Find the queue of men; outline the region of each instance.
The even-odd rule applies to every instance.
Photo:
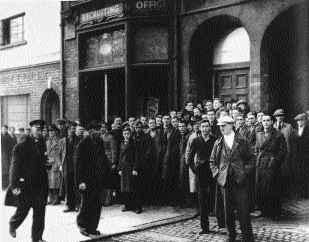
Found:
[[[284,109],[278,109],[272,116],[263,111],[251,112],[245,100],[238,101],[230,100],[223,106],[218,98],[198,104],[195,109],[192,101],[186,102],[184,109],[179,112],[174,111],[153,117],[129,117],[125,123],[119,116],[114,118],[110,131],[107,123],[94,121],[85,129],[80,123],[58,119],[58,128],[55,124],[47,127],[48,136],[36,135],[44,129],[44,121],[31,122],[31,134],[16,145],[12,156],[10,189],[15,196],[23,193],[23,180],[29,179],[26,174],[21,176],[18,151],[33,140],[44,140],[46,151],[44,165],[49,168],[47,180],[49,195],[49,200],[45,189],[41,198],[46,196],[46,201],[40,205],[40,209],[47,204],[58,205],[65,196],[67,208],[63,212],[79,211],[77,218],[77,225],[83,235],[89,236],[101,234],[97,230],[102,206],[109,206],[115,203],[124,203],[123,212],[133,211],[137,214],[142,213],[144,205],[165,205],[185,207],[197,207],[201,220],[201,234],[210,233],[208,216],[212,213],[216,215],[219,229],[227,229],[227,241],[236,241],[235,208],[238,214],[243,241],[254,241],[249,213],[259,210],[262,216],[274,219],[280,219],[283,196],[309,198],[308,188],[309,154],[307,147],[309,137],[307,113],[296,116],[297,129],[293,129],[292,125],[284,122]],[[10,233],[14,238],[18,228],[27,214],[30,206],[38,206],[37,203],[24,204],[19,202],[15,216],[10,220]],[[32,233],[32,241],[41,241],[44,225],[37,229],[34,221]],[[32,219],[42,222],[42,217]]]

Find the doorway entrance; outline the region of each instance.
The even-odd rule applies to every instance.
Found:
[[[108,121],[112,121],[115,116],[119,116],[124,118],[125,114],[125,72],[123,67],[118,69],[108,70],[83,73],[80,76],[80,101],[79,105],[80,114],[79,112],[80,121],[85,125],[87,125],[93,121],[104,121],[106,113],[105,112],[105,74],[107,78],[107,107],[107,117]]]
[[[228,100],[232,98],[235,100],[243,100],[248,101],[249,87],[249,68],[245,68],[241,69],[221,70],[215,72],[215,90],[217,90],[217,95],[224,103]]]
[[[42,97],[41,104],[41,114],[42,118],[46,121],[47,125],[55,124],[57,119],[60,118],[60,102],[59,97],[58,95],[54,89],[49,89],[45,91]]]

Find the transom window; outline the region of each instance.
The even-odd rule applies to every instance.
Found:
[[[23,14],[16,15],[16,16],[1,20],[0,27],[0,44],[3,46],[7,45],[20,43],[24,41],[24,17],[25,13],[21,13]]]

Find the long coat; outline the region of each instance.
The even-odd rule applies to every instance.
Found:
[[[268,197],[272,195],[276,192],[279,193],[278,188],[282,180],[282,176],[280,167],[286,156],[287,152],[287,144],[284,136],[281,132],[271,128],[271,130],[265,139],[264,131],[257,133],[257,138],[255,151],[257,154],[256,173],[256,177],[255,190],[256,194],[259,199],[263,199],[263,197]]]
[[[123,143],[121,145],[121,149],[119,161],[118,170],[121,171],[121,192],[133,192],[135,189],[134,178],[132,174],[133,170],[136,170],[136,164],[137,166],[136,159],[136,147],[134,142],[132,138],[127,144]]]
[[[11,160],[12,152],[11,139],[9,134],[3,135],[2,133],[1,135],[1,157],[2,175],[2,182],[3,182],[2,186],[6,188],[8,185],[9,181],[8,176],[9,178],[9,173]]]
[[[60,165],[59,158],[59,150],[60,152],[59,139],[57,138],[53,139],[50,139],[46,141],[47,153],[48,161],[51,165],[51,169],[49,171],[49,188],[53,189],[58,188],[60,188],[61,182],[61,173],[59,169],[59,163]]]
[[[84,183],[86,184],[86,188],[88,191],[99,192],[103,190],[103,188],[109,188],[109,178],[110,172],[109,163],[105,153],[103,140],[99,137],[93,137],[89,135],[81,141],[78,145],[76,152],[76,164],[75,164],[76,182],[77,188],[79,184]]]
[[[179,179],[179,186],[181,190],[190,191],[189,176],[189,168],[186,161],[186,150],[188,141],[190,134],[191,133],[186,132],[185,134],[181,136],[179,147],[180,155],[180,160]]]
[[[189,170],[189,178],[190,192],[193,193],[197,192],[197,183],[196,176],[190,168]],[[188,165],[188,157],[190,149],[192,145],[193,139],[199,136],[197,132],[192,132],[194,133],[191,133],[188,139],[186,150],[185,158]],[[195,154],[194,162],[196,162],[196,156]]]
[[[112,165],[116,165],[116,141],[114,136],[107,132],[101,136],[103,140],[104,144],[105,153],[107,157],[110,164]]]
[[[48,174],[47,169],[51,168],[47,164],[47,158],[45,154],[46,150],[46,145],[43,138],[39,139],[38,149],[36,149],[35,139],[31,136],[27,136],[27,138],[21,142],[16,145],[13,151],[12,162],[10,169],[10,184],[6,194],[5,205],[10,206],[18,206],[18,200],[28,201],[31,205],[32,197],[39,194],[46,198],[47,203],[48,187]],[[21,192],[18,196],[14,196],[11,190],[16,188],[20,188]]]

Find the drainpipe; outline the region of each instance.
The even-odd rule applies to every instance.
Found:
[[[66,101],[65,88],[66,84],[65,77],[64,62],[65,64],[64,55],[65,48],[64,45],[65,42],[64,37],[64,25],[62,17],[60,14],[60,18],[61,36],[61,42],[60,51],[61,55],[60,60],[61,78],[62,92],[62,109],[61,118],[65,119],[66,118],[65,111]],[[61,10],[62,12],[62,9]]]

